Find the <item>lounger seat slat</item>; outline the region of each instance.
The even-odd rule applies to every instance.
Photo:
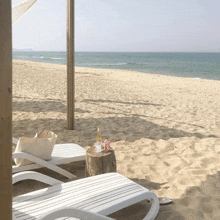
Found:
[[[28,220],[37,218],[45,213],[45,206],[47,211],[51,211],[65,206],[69,206],[94,212],[103,215],[107,215],[147,198],[148,195],[152,197],[151,192],[155,197],[157,196],[147,189],[139,185],[125,177],[117,173],[109,173],[100,175],[65,183],[56,185],[51,187],[26,194],[13,198],[13,212],[17,218],[22,220],[26,219]],[[76,219],[74,218],[69,218],[65,217],[61,220],[68,219]]]

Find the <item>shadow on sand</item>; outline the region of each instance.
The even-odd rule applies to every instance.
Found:
[[[181,130],[173,129],[150,122],[142,119],[138,117],[109,117],[105,118],[81,118],[75,119],[75,130],[66,130],[66,120],[60,119],[39,119],[33,120],[27,119],[13,122],[13,136],[17,138],[22,135],[24,136],[30,134],[34,135],[39,128],[46,127],[50,124],[50,129],[54,131],[62,141],[62,136],[63,132],[67,133],[71,136],[78,137],[78,142],[81,146],[94,145],[94,139],[96,136],[97,127],[101,127],[102,134],[103,138],[109,138],[113,142],[123,140],[133,142],[142,138],[146,138],[154,140],[158,140],[160,139],[167,140],[171,138],[190,137],[194,136],[200,138],[204,138],[211,137],[198,133],[194,133],[186,132]]]

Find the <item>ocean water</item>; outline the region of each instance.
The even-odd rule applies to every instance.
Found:
[[[176,53],[168,52],[75,52],[75,66],[98,68],[121,69],[139,71],[153,74],[157,74],[190,78],[201,79],[220,80],[220,53],[184,53],[174,52]],[[27,60],[31,61],[61,64],[66,64],[66,52],[21,52],[13,52],[13,59]]]

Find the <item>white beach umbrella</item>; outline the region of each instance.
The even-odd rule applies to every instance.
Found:
[[[13,7],[12,8],[12,24],[16,23],[24,14],[26,14],[37,0],[27,0]]]

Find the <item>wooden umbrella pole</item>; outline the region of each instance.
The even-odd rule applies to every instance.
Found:
[[[0,219],[4,219],[11,220],[12,218],[12,35],[11,4],[11,0],[0,0]]]
[[[75,77],[74,70],[74,0],[67,0],[67,129],[69,130],[73,130],[74,128],[74,98],[75,94],[74,75]]]

